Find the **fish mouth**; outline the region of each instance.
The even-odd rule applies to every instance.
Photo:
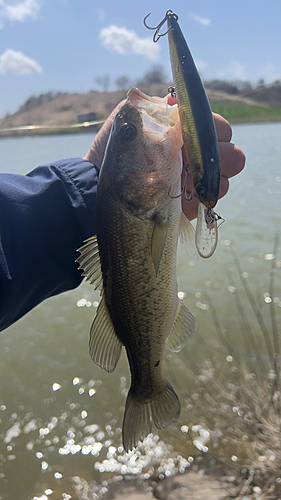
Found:
[[[120,112],[123,108],[129,113],[136,112],[141,121],[142,129],[142,135],[145,139],[144,144],[145,149],[144,154],[151,160],[148,164],[149,170],[145,171],[134,172],[134,176],[141,180],[151,185],[158,182],[165,183],[171,193],[177,192],[177,188],[181,173],[181,150],[183,143],[180,120],[177,105],[172,106],[168,104],[167,99],[151,97],[143,93],[138,89],[133,87],[128,92],[126,102]],[[149,146],[152,142],[154,147]]]
[[[177,105],[170,106],[165,98],[157,98],[148,96],[133,86],[128,92],[127,97],[127,103],[129,103],[139,112],[142,119],[143,127],[143,131],[145,134],[149,134],[150,138],[156,142],[163,140],[163,137],[172,126],[180,129],[180,123]]]

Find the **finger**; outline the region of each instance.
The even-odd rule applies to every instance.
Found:
[[[186,200],[183,194],[182,197],[182,209],[184,213],[189,220],[192,220],[197,217],[198,211],[198,198],[195,191],[193,195],[193,196],[193,197],[191,201]],[[227,193],[229,189],[229,183],[228,179],[224,176],[221,176],[221,181],[219,199],[225,196]],[[189,190],[187,188],[187,194],[189,194]]]
[[[229,122],[220,115],[213,112],[213,116],[219,143],[221,166],[221,181],[219,198],[225,196],[229,188],[229,181],[228,179],[236,175],[243,170],[245,163],[245,156],[242,150],[237,146],[229,142],[231,141],[232,135],[232,130]],[[198,205],[198,199],[195,191],[194,190],[192,201],[187,201],[183,195],[182,198],[182,208],[189,221],[197,217]],[[186,184],[186,192],[188,196],[193,189],[192,177],[190,174]],[[178,101],[169,94],[167,97],[168,104],[173,105]],[[183,165],[187,163],[187,156],[184,147],[182,149],[183,161]],[[185,173],[183,168],[182,177],[182,185],[183,185]]]
[[[246,159],[244,153],[239,147],[234,144],[227,142],[220,142],[219,145],[221,165],[221,174],[227,178],[230,178],[236,175],[242,171],[244,167]]]
[[[232,130],[230,125],[228,121],[220,115],[216,113],[213,113],[213,116],[217,133],[218,141],[221,141],[230,142],[232,135]],[[168,94],[167,97],[168,104],[171,105],[177,104],[177,99],[172,97],[171,94]]]
[[[191,201],[187,201],[184,196],[183,194],[182,197],[182,209],[188,220],[192,220],[196,218],[197,217],[198,209],[198,199],[196,195],[193,195],[193,197]]]
[[[227,193],[229,189],[229,181],[225,176],[221,176],[221,181],[220,188],[219,199],[225,196]]]
[[[172,105],[177,104],[177,99],[172,97],[172,96],[173,95],[169,94],[165,97],[167,97],[168,103],[168,104],[172,106]]]
[[[216,129],[217,133],[218,141],[230,142],[232,135],[232,129],[228,121],[220,115],[213,112],[213,116]]]

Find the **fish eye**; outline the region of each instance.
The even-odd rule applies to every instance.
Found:
[[[204,200],[206,200],[207,196],[207,190],[203,187],[199,189],[197,193],[199,198],[199,199]]]
[[[120,128],[119,133],[120,138],[125,141],[132,141],[136,138],[137,134],[137,130],[136,127],[132,124],[128,123],[124,123]]]

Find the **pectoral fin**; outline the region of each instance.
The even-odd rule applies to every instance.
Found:
[[[79,264],[79,269],[83,269],[83,274],[90,283],[94,285],[95,289],[99,289],[102,290],[102,276],[97,238],[98,237],[94,236],[85,241],[83,246],[77,250],[81,254],[76,260]]]
[[[174,322],[172,328],[168,337],[166,341],[166,347],[170,350],[176,352],[180,351],[185,344],[192,338],[196,330],[196,320],[192,314],[182,301],[179,301],[177,310]]]
[[[157,275],[160,263],[164,248],[167,234],[168,223],[167,219],[162,219],[156,214],[154,225],[152,236],[151,245],[151,250],[152,258],[156,274]]]
[[[103,297],[98,308],[96,316],[91,327],[90,334],[89,350],[93,361],[108,372],[113,372],[119,360],[121,352],[122,344],[115,332],[114,327],[107,308],[106,303]]]

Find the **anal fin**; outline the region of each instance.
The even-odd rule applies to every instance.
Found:
[[[174,322],[169,335],[166,340],[166,347],[170,350],[176,352],[180,351],[185,344],[192,338],[196,330],[196,321],[194,317],[187,307],[185,306],[183,302],[179,300]]]

